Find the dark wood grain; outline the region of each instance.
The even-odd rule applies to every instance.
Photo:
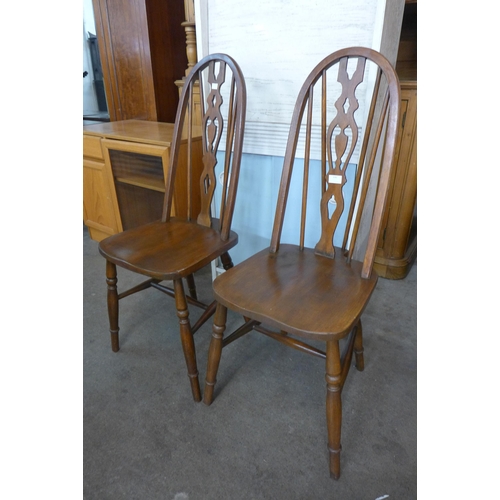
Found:
[[[213,284],[216,299],[227,307],[239,313],[280,330],[307,338],[319,340],[340,339],[347,335],[363,311],[376,285],[377,279],[375,274],[368,279],[360,279],[362,264],[354,260],[347,266],[339,247],[333,260],[316,254],[313,249],[305,248],[302,252],[297,245],[282,244],[278,253],[271,253],[268,248],[263,250],[216,279]]]
[[[173,218],[168,223],[160,221],[149,223],[123,232],[101,241],[99,245],[99,251],[107,260],[131,271],[161,280],[172,280],[181,277],[186,277],[202,268],[236,245],[239,237],[233,231],[226,241],[221,240],[220,234],[216,229],[200,226],[196,222]]]

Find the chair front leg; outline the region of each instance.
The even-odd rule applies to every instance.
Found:
[[[113,352],[119,352],[119,333],[118,318],[119,308],[118,304],[119,302],[117,290],[117,276],[116,265],[106,260],[106,271],[107,293],[107,301],[109,322],[110,326],[111,346]]]
[[[338,480],[340,476],[341,429],[342,417],[342,406],[341,401],[342,379],[341,375],[342,371],[339,343],[338,341],[328,341],[326,353],[326,377],[327,386],[326,411],[328,434],[329,465],[330,469],[330,476]]]
[[[201,392],[199,382],[197,366],[194,340],[189,320],[189,311],[181,277],[174,281],[174,285],[175,299],[177,311],[177,315],[179,319],[181,341],[189,376],[193,398],[197,402],[201,401]]]
[[[210,344],[207,366],[207,370],[204,393],[204,403],[208,405],[212,404],[215,383],[223,346],[223,334],[226,328],[227,312],[227,308],[218,303],[214,318],[212,337]]]

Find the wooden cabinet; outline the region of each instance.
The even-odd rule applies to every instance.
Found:
[[[417,225],[416,208],[417,186],[417,83],[401,81],[401,103],[400,130],[394,168],[387,202],[387,206],[382,224],[382,231],[379,241],[374,264],[375,271],[382,277],[393,279],[400,279],[406,276],[416,256],[417,248]]]
[[[108,106],[111,121],[134,119],[140,119],[172,123],[175,119],[175,115],[178,102],[178,90],[174,82],[184,75],[187,64],[186,45],[186,35],[182,24],[185,20],[185,11],[184,0],[93,0],[93,5],[99,49]]]
[[[374,264],[375,271],[382,277],[392,279],[401,279],[407,275],[416,257],[417,249],[417,213],[416,209],[417,199],[417,4],[416,0],[406,0],[396,69],[401,83],[401,109],[399,138],[386,208]]]
[[[98,242],[108,236],[145,223],[160,219],[162,215],[166,176],[168,172],[174,124],[135,120],[128,120],[90,125],[83,127],[83,177],[84,224],[89,228],[90,237]],[[187,215],[187,176],[186,172],[187,152],[187,141],[181,144],[179,163],[176,179],[173,203],[173,215],[182,216]],[[195,137],[193,141],[192,157],[194,169],[193,175],[200,177],[203,165],[201,159],[201,137]],[[199,200],[196,192],[200,187],[194,182],[195,198]],[[193,206],[195,215],[200,207]]]

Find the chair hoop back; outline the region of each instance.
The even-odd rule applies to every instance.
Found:
[[[166,182],[166,193],[162,221],[170,220],[174,190],[174,185],[181,142],[187,141],[187,187],[190,194],[193,182],[200,182],[200,200],[188,200],[188,220],[196,220],[198,224],[210,227],[212,223],[213,200],[217,184],[216,167],[218,163],[218,150],[225,151],[221,182],[222,186],[218,216],[220,220],[219,229],[222,241],[228,239],[230,231],[239,176],[239,169],[241,160],[246,110],[246,86],[240,67],[230,56],[223,54],[213,54],[204,58],[195,65],[185,80],[177,111],[169,170]],[[202,160],[203,164],[201,178],[193,180],[192,151],[193,140],[201,135]],[[200,98],[199,102],[195,98],[198,91]],[[192,207],[200,207],[199,212]]]
[[[375,181],[376,194],[366,250],[364,254],[362,276],[366,278],[371,274],[388,189],[390,173],[394,157],[397,136],[400,104],[400,87],[398,78],[390,62],[377,51],[362,47],[353,47],[337,51],[322,60],[307,77],[299,93],[293,113],[285,156],[271,243],[271,252],[277,252],[279,248],[292,174],[300,140],[304,143],[304,165],[301,214],[300,221],[300,248],[304,248],[310,172],[315,154],[320,164],[320,206],[321,234],[315,246],[316,254],[331,258],[335,256],[334,236],[343,213],[346,219],[341,248],[348,261],[352,258],[365,205]],[[347,169],[352,162],[356,166],[350,196],[346,196]],[[314,139],[315,133],[319,138],[320,148]]]

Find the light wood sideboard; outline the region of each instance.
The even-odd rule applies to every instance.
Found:
[[[145,223],[160,219],[162,214],[166,175],[168,171],[174,126],[173,124],[139,120],[125,120],[84,126],[83,129],[83,200],[84,222],[92,239],[98,241],[108,236]],[[187,141],[181,145],[180,158],[175,185],[172,215],[187,216],[186,192],[187,186],[186,164],[187,160]],[[195,178],[201,176],[202,167],[201,154],[201,137],[194,137],[192,158]],[[193,182],[193,189],[199,190],[198,184]],[[200,207],[193,207],[195,216]]]

